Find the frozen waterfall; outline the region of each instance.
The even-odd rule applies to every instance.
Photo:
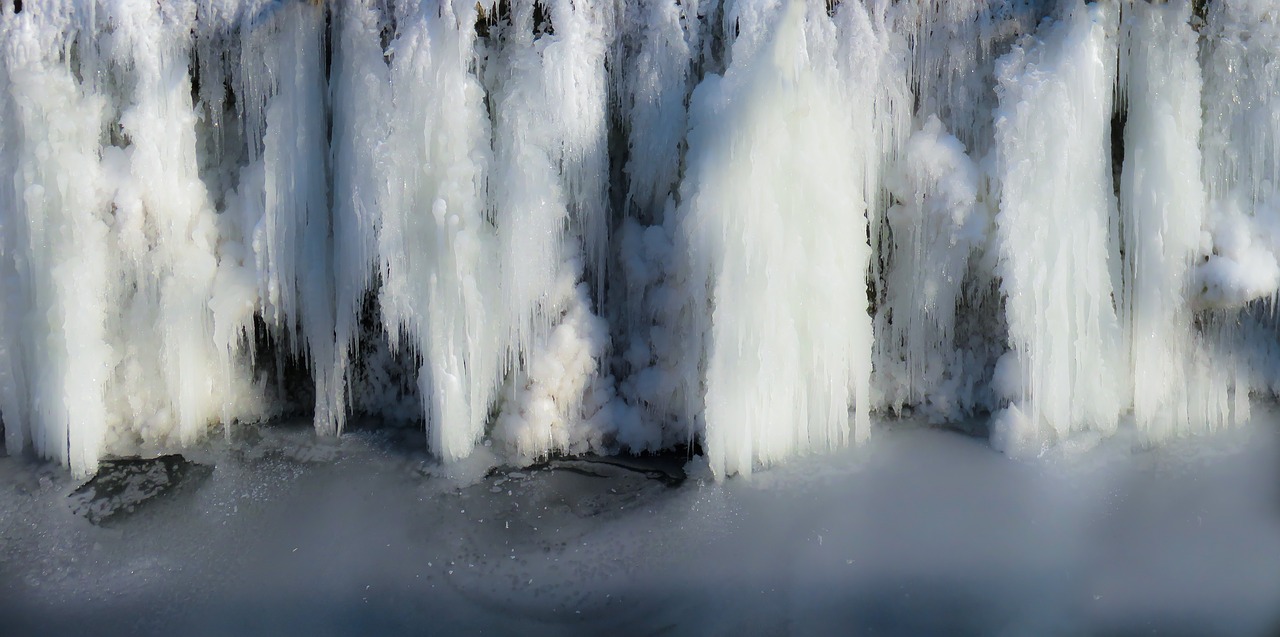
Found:
[[[939,423],[984,419],[994,446],[1019,457],[1134,427],[1148,444],[1228,426],[1247,416],[1250,400],[1280,393],[1280,9],[1273,0],[920,0],[171,0],[0,0],[0,420],[8,453],[30,450],[85,476],[104,458],[179,448],[245,423],[306,411],[321,434],[338,434],[354,416],[424,423],[430,452],[448,462],[488,443],[520,462],[559,453],[641,453],[686,445],[703,450],[717,478],[868,440],[873,422],[912,412]]]

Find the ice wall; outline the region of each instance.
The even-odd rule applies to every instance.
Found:
[[[1213,231],[1209,258],[1196,271],[1202,305],[1233,307],[1259,297],[1274,296],[1280,281],[1280,271],[1276,264],[1277,233],[1275,211],[1280,200],[1280,71],[1273,62],[1280,51],[1280,19],[1270,2],[1237,0],[1210,4],[1199,60],[1205,71],[1204,89],[1203,172],[1208,196],[1207,223]]]
[[[858,59],[838,60],[838,29],[819,7],[797,2],[763,11],[744,11],[737,18],[730,65],[723,77],[708,76],[694,92],[690,108],[688,171],[681,192],[677,249],[688,270],[689,285],[696,298],[681,333],[694,337],[683,352],[703,360],[699,374],[685,379],[686,396],[704,386],[703,411],[705,443],[712,470],[718,475],[744,473],[800,452],[832,448],[868,437],[871,328],[864,292],[868,258],[864,154],[851,149],[872,143],[868,135],[874,120],[869,101],[858,93],[876,91],[876,86],[855,84],[844,72]]]
[[[1000,209],[995,220],[1000,259],[997,269],[1004,294],[1011,350],[999,362],[1013,370],[1004,394],[1013,403],[993,417],[993,444],[1012,453],[1036,452],[1045,443],[1082,430],[1113,432],[1128,392],[1120,354],[1123,339],[1114,301],[1118,287],[1118,240],[1114,227],[1117,216],[1110,163],[1111,109],[1115,76],[1117,16],[1115,6],[1079,4],[1068,7],[1061,17],[1041,24],[1035,35],[1019,42],[1000,62],[997,73],[1000,104],[995,123],[996,175],[1000,183]]]
[[[1190,25],[1191,7],[1187,2],[1160,6],[1140,3],[1128,8],[1121,34],[1121,72],[1127,116],[1124,128],[1124,156],[1120,193],[1124,246],[1121,318],[1127,322],[1134,421],[1149,438],[1160,439],[1176,433],[1223,426],[1233,415],[1229,391],[1235,372],[1213,347],[1222,345],[1210,334],[1200,334],[1193,324],[1195,307],[1207,301],[1205,291],[1194,289],[1194,266],[1203,256],[1201,245],[1207,202],[1201,174],[1201,74],[1197,59],[1197,35]],[[1246,387],[1234,387],[1234,391],[1248,393]]]
[[[995,446],[1032,455],[1057,442],[1135,427],[1148,442],[1227,425],[1247,410],[1249,397],[1280,389],[1280,350],[1274,337],[1280,239],[1280,14],[1269,0],[1208,2],[929,0],[472,1],[124,0],[0,3],[0,417],[10,453],[26,449],[88,474],[103,455],[145,453],[192,444],[205,434],[292,410],[312,413],[319,433],[339,434],[351,416],[422,420],[432,454],[455,461],[485,441],[519,462],[555,453],[650,451],[690,444],[721,477],[868,439],[872,414],[918,412],[939,423],[989,414]]]
[[[990,386],[990,368],[1006,347],[1007,333],[993,261],[999,252],[989,243],[999,193],[984,162],[990,162],[997,102],[994,86],[996,60],[1053,8],[1051,2],[970,2],[905,2],[896,21],[909,52],[890,54],[889,59],[906,59],[908,68],[884,74],[903,83],[891,113],[906,120],[885,128],[896,136],[890,145],[900,152],[885,168],[883,183],[890,197],[872,208],[886,210],[873,247],[880,248],[872,266],[872,281],[876,294],[876,405],[893,413],[913,411],[937,422],[990,408],[994,401]]]
[[[116,354],[107,338],[107,308],[112,307],[113,266],[119,261],[110,244],[106,212],[109,199],[98,147],[108,105],[102,97],[84,92],[71,71],[56,58],[70,43],[66,31],[75,17],[70,8],[49,4],[44,15],[35,14],[19,22],[6,21],[3,28],[5,97],[3,106],[4,170],[6,175],[3,250],[6,298],[3,306],[5,382],[3,407],[7,449],[18,450],[29,444],[37,453],[70,466],[77,474],[92,470],[98,461],[108,425],[107,382]]]

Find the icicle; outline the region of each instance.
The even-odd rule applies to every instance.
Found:
[[[612,36],[611,4],[606,0],[594,3],[575,2],[571,0],[551,0],[548,4],[555,33],[542,37],[538,43],[542,60],[545,119],[540,124],[555,142],[550,152],[559,172],[567,205],[580,234],[589,269],[598,282],[597,294],[602,296],[609,231],[609,205],[608,108],[610,87],[606,71],[606,56]]]
[[[983,157],[990,149],[995,99],[992,89],[996,56],[1005,51],[1018,36],[1031,32],[1054,5],[1050,2],[1000,2],[993,0],[921,0],[897,6],[899,27],[912,41],[912,67],[910,75],[919,98],[919,117],[935,116],[977,157]]]
[[[1010,344],[1023,378],[1012,399],[1026,418],[994,416],[992,444],[1012,454],[1038,453],[1042,445],[1078,431],[1113,432],[1128,395],[1120,350],[1122,339],[1113,300],[1117,262],[1111,231],[1116,208],[1110,169],[1110,122],[1116,58],[1116,17],[1112,6],[1069,3],[1061,20],[1042,24],[1035,38],[1022,41],[998,65],[1000,111],[996,119],[997,172],[1001,185],[1000,211],[996,218],[1002,288],[1005,294]]]
[[[1205,341],[1193,331],[1190,298],[1193,291],[1192,264],[1201,254],[1201,228],[1204,221],[1206,196],[1201,179],[1199,139],[1201,119],[1197,36],[1190,26],[1191,4],[1185,1],[1159,6],[1139,2],[1126,9],[1122,82],[1128,107],[1124,135],[1125,156],[1121,184],[1125,255],[1124,284],[1125,311],[1128,324],[1135,424],[1150,440],[1160,440],[1172,434],[1219,427],[1227,410],[1229,375],[1213,363]]]
[[[237,84],[249,139],[251,161],[261,163],[264,172],[261,195],[243,192],[262,201],[262,216],[253,226],[253,241],[263,318],[280,329],[295,353],[310,366],[315,384],[315,423],[319,432],[336,433],[344,418],[342,366],[335,362],[339,355],[335,335],[334,280],[331,218],[329,209],[324,41],[325,12],[322,6],[298,2],[268,7],[242,35],[241,69]]]
[[[629,155],[626,170],[628,178],[628,205],[639,219],[661,221],[660,215],[666,199],[673,191],[677,183],[680,164],[680,150],[686,127],[685,101],[691,88],[690,77],[692,71],[691,36],[698,31],[688,26],[689,15],[681,13],[677,0],[647,0],[639,4],[644,10],[644,32],[640,50],[627,74],[629,109],[626,120],[629,127]]]
[[[99,142],[106,115],[106,100],[80,88],[66,53],[76,35],[71,29],[74,5],[52,2],[0,18],[0,40],[3,44],[3,73],[0,77],[0,119],[4,120],[0,165],[7,177],[0,193],[3,224],[0,271],[5,278],[3,305],[5,387],[1,395],[8,450],[16,452],[29,443],[38,454],[69,466],[77,477],[93,472],[104,449],[109,421],[107,387],[117,354],[109,342],[108,328],[118,292],[110,225]]]
[[[1280,68],[1274,63],[1280,51],[1280,18],[1275,3],[1269,0],[1232,0],[1208,3],[1207,24],[1204,28],[1201,62],[1205,70],[1204,110],[1204,168],[1210,201],[1216,203],[1233,198],[1247,211],[1259,202],[1280,197],[1280,115]]]
[[[608,330],[573,327],[575,323],[595,324],[587,298],[573,292],[577,280],[592,262],[601,277],[608,216],[605,187],[607,176],[607,85],[603,73],[605,33],[600,13],[565,2],[552,6],[553,32],[535,38],[532,2],[514,3],[511,25],[504,33],[499,65],[492,69],[490,89],[494,106],[494,139],[493,218],[498,230],[502,303],[510,360],[527,366],[514,376],[495,436],[526,458],[565,449],[565,437],[555,430],[581,426],[605,400],[588,396],[612,393],[612,378],[592,378],[607,347]],[[602,418],[592,421],[594,429],[614,426]],[[531,366],[544,361],[556,370],[533,370]],[[590,436],[603,442],[603,430]],[[597,360],[586,363],[582,353]]]
[[[359,356],[363,303],[372,285],[376,262],[380,207],[386,203],[387,196],[381,196],[385,181],[382,144],[388,141],[388,115],[380,108],[366,108],[367,104],[388,105],[390,89],[389,73],[379,38],[380,18],[371,1],[360,0],[338,5],[332,17],[335,32],[330,94],[332,113],[332,200],[335,346],[332,361],[334,429],[340,432],[345,424],[346,411],[350,405],[353,359]]]
[[[744,11],[735,15],[740,37],[734,43],[731,65],[724,77],[709,76],[696,89],[690,111],[689,168],[683,184],[677,249],[688,263],[688,292],[692,297],[687,355],[706,355],[701,377],[684,378],[685,392],[692,394],[705,381],[705,446],[715,475],[750,474],[757,463],[767,465],[798,453],[827,449],[866,439],[871,328],[863,292],[868,255],[860,169],[849,150],[862,141],[854,135],[853,119],[870,115],[845,111],[855,87],[844,87],[835,67],[835,26],[821,9],[806,10],[807,3],[793,1],[777,11]],[[852,424],[848,409],[857,403]]]
[[[501,294],[497,234],[487,217],[485,191],[491,160],[488,142],[490,133],[481,86],[472,71],[474,8],[455,16],[446,4],[439,13],[426,5],[398,16],[391,68],[389,137],[377,152],[382,153],[368,169],[369,189],[375,192],[379,181],[388,187],[378,204],[380,212],[377,246],[382,277],[381,301],[384,324],[395,344],[403,334],[423,356],[417,383],[428,420],[428,447],[446,460],[466,457],[481,437],[507,355]]]
[[[901,203],[890,208],[885,215],[893,242],[882,284],[887,292],[877,317],[881,385],[896,409],[905,404],[928,408],[934,417],[951,417],[978,402],[972,394],[974,374],[955,339],[957,306],[964,304],[962,292],[971,254],[983,245],[990,228],[992,213],[982,198],[980,172],[959,141],[944,130],[940,121],[933,116],[908,141],[895,171],[889,175],[889,186]],[[894,385],[886,381],[892,370],[905,376]]]

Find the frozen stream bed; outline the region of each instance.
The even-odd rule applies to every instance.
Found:
[[[532,469],[491,469],[487,454],[446,470],[428,459],[417,432],[367,429],[335,439],[316,438],[308,423],[252,429],[185,454],[206,469],[182,472],[175,490],[93,524],[77,511],[76,484],[61,468],[20,458],[0,458],[0,635],[506,634],[771,635],[796,634],[1276,634],[1280,627],[1280,414],[1258,406],[1253,424],[1208,437],[1180,440],[1155,450],[1136,450],[1123,433],[1084,451],[1067,446],[1031,463],[1009,460],[979,438],[904,423],[876,427],[872,443],[861,449],[814,457],[720,484],[710,481],[702,459],[560,460]]]

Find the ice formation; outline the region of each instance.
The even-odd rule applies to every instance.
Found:
[[[997,270],[1005,300],[1010,353],[1022,373],[1017,391],[1009,398],[1021,417],[999,412],[993,418],[992,444],[1016,453],[1048,436],[1058,439],[1079,430],[1114,432],[1126,392],[1121,357],[1122,335],[1113,299],[1118,298],[1118,238],[1112,227],[1117,214],[1110,169],[1110,117],[1115,74],[1117,18],[1114,6],[1079,4],[1068,8],[1064,15],[1042,23],[1034,36],[1020,42],[1000,61],[998,71],[999,110],[995,119],[996,171],[1000,192],[995,241],[999,255]]]
[[[1193,266],[1202,254],[1200,242],[1207,204],[1198,149],[1201,127],[1201,74],[1197,59],[1197,36],[1189,24],[1191,7],[1184,3],[1161,6],[1137,3],[1122,33],[1121,73],[1127,107],[1120,192],[1123,257],[1123,296],[1119,315],[1128,322],[1129,359],[1134,422],[1147,436],[1157,439],[1179,432],[1219,426],[1242,414],[1233,414],[1229,395],[1233,380],[1224,359],[1215,359],[1212,332],[1199,334],[1193,325],[1195,308],[1206,305],[1237,306],[1255,296],[1254,284],[1227,284],[1216,289],[1246,290],[1248,298],[1212,299],[1206,289],[1196,290]],[[1275,277],[1275,268],[1253,266],[1254,277]],[[1258,260],[1275,259],[1268,253],[1257,255]]]
[[[87,475],[101,458],[191,445],[210,432],[294,410],[311,412],[319,433],[339,434],[352,414],[422,420],[432,454],[456,461],[485,441],[522,460],[558,453],[644,452],[686,444],[701,448],[719,477],[868,439],[871,415],[919,411],[938,423],[989,415],[993,445],[1017,455],[1032,454],[1071,437],[1107,435],[1130,421],[1149,442],[1225,426],[1245,415],[1250,397],[1280,390],[1275,304],[1280,272],[1280,11],[1271,1],[890,0],[355,0],[329,3],[294,0],[0,0],[0,391],[0,416],[9,453],[29,449]]]
[[[725,76],[705,79],[691,99],[686,179],[679,192],[684,203],[677,212],[679,263],[691,273],[686,284],[694,297],[682,335],[691,339],[682,352],[704,362],[683,367],[694,373],[683,380],[685,396],[703,389],[702,414],[706,452],[716,474],[750,473],[755,463],[767,464],[811,448],[829,448],[868,437],[871,326],[863,291],[869,254],[860,153],[855,151],[871,127],[873,114],[846,77],[845,61],[838,61],[838,27],[826,20],[821,6],[791,2],[773,11],[745,11],[734,19],[740,35],[733,43]],[[855,4],[841,10],[862,11]]]

